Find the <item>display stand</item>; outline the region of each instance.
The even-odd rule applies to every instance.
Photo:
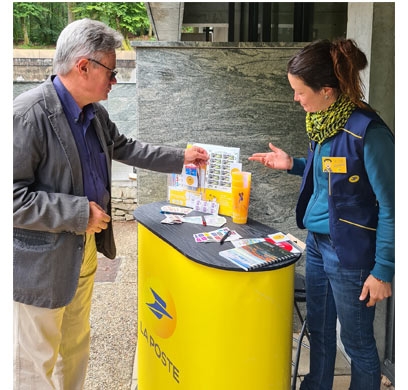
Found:
[[[159,212],[165,201],[138,207],[133,214],[138,223],[138,390],[172,389],[189,390],[250,390],[290,389],[294,284],[294,271],[296,259],[252,271],[244,271],[220,256],[218,251],[234,247],[229,243],[195,243],[192,234],[215,229],[211,227],[185,223],[178,225],[168,225],[160,223],[165,217]],[[247,225],[236,225],[227,217],[227,227],[236,231],[244,238],[254,238],[265,237],[277,230],[249,219]]]

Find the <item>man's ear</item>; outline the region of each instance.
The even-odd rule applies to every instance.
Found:
[[[82,76],[88,72],[89,62],[87,59],[80,59],[77,63],[77,68],[79,72]]]

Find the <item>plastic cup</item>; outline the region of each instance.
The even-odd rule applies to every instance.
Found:
[[[247,222],[249,202],[251,186],[251,172],[231,172],[231,179],[232,201],[232,222],[239,224],[246,224]]]

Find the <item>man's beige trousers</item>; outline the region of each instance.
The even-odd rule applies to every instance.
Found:
[[[79,390],[83,388],[85,380],[89,356],[90,338],[90,325],[89,321],[94,280],[97,267],[97,253],[94,235],[87,235],[86,239],[84,256],[77,290],[73,299],[69,305],[56,309],[42,308],[14,302],[14,390],[46,390],[50,389],[67,390]]]

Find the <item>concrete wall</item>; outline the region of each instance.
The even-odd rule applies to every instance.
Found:
[[[42,81],[52,74],[52,63],[55,51],[56,50],[47,50],[39,49],[33,50],[13,49],[13,81],[29,81]],[[135,83],[135,52],[118,50],[116,53],[117,55],[117,71],[118,69],[117,80],[120,83]]]
[[[368,69],[362,73],[362,79],[366,88],[366,98],[370,103],[379,113],[391,129],[395,131],[395,3],[378,2],[380,3],[349,3],[348,11],[349,19],[347,27],[347,37],[355,40],[366,55],[369,63]]]

